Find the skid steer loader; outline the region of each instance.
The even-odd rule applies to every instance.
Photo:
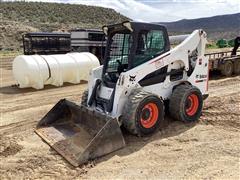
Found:
[[[87,161],[104,155],[119,149],[125,146],[125,142],[120,127],[123,126],[131,133],[139,136],[149,135],[156,131],[164,120],[164,113],[167,108],[173,118],[186,122],[190,122],[198,120],[201,114],[203,101],[207,96],[208,86],[208,60],[204,55],[206,40],[206,33],[201,30],[196,30],[190,35],[179,45],[172,49],[170,49],[169,37],[166,29],[163,25],[135,22],[123,22],[123,23],[106,26],[103,27],[103,31],[107,37],[107,43],[104,61],[103,65],[90,71],[90,78],[88,84],[88,90],[83,93],[81,106],[64,99],[60,100],[45,116],[38,124],[35,132],[48,143],[53,148],[70,162],[73,166],[77,166]]]

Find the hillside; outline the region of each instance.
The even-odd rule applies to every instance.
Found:
[[[15,50],[20,48],[21,40],[21,35],[26,32],[35,31],[67,31],[70,29],[78,27],[91,28],[96,28],[100,27],[105,24],[114,23],[120,22],[129,19],[112,9],[92,6],[54,3],[28,2],[0,2],[0,39],[1,37],[0,45],[0,49],[13,49]]]
[[[212,40],[216,40],[222,38],[231,39],[235,37],[240,34],[240,13],[235,14],[225,15],[224,15],[205,18],[193,19],[184,19],[179,21],[166,23],[164,22],[159,22],[162,24],[166,25],[171,34],[187,33],[191,32],[196,29],[204,29],[208,34],[208,38]]]
[[[0,50],[20,50],[22,35],[27,32],[46,31],[61,31],[65,32],[70,29],[79,27],[82,28],[100,28],[102,25],[121,22],[129,19],[112,9],[93,6],[70,4],[51,3],[31,2],[0,2]],[[167,26],[170,34],[183,34],[192,32],[195,29],[201,28],[208,32],[208,40],[216,40],[222,38],[231,39],[240,34],[240,13],[236,14],[226,15],[195,19],[184,19],[179,21],[166,23],[167,22],[158,22]]]

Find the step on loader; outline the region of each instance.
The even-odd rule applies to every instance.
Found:
[[[90,72],[90,78],[88,82],[88,89],[83,93],[81,104],[79,105],[64,99],[60,100],[45,116],[38,124],[35,131],[44,140],[53,148],[74,166],[78,166],[90,160],[104,155],[117,150],[125,146],[125,142],[121,130],[121,125],[131,133],[138,136],[143,136],[151,134],[158,130],[161,124],[164,120],[164,113],[167,108],[173,118],[186,122],[192,122],[198,120],[201,114],[203,101],[208,95],[208,60],[204,55],[206,40],[206,33],[202,30],[196,30],[191,34],[180,44],[174,48],[170,49],[169,37],[166,29],[163,25],[127,21],[119,24],[108,25],[103,27],[103,31],[107,38],[107,43],[103,65],[94,69]],[[164,107],[167,101],[168,106]]]

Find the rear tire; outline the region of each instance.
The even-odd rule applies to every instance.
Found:
[[[221,72],[224,76],[228,76],[227,77],[232,75],[233,71],[233,63],[230,61],[225,61],[224,64],[221,64]]]
[[[233,66],[233,71],[235,75],[239,75],[240,73],[240,59],[236,59],[233,64],[234,68]]]
[[[162,100],[158,97],[157,96],[147,92],[141,90],[137,90],[130,94],[127,101],[123,109],[123,113],[122,117],[123,121],[123,126],[131,133],[140,136],[148,135],[153,133],[158,129],[160,128],[160,124],[164,119],[164,104]]]
[[[203,103],[203,98],[201,93],[199,89],[190,85],[178,85],[174,90],[170,99],[169,107],[170,115],[174,118],[181,121],[186,122],[190,122],[197,121],[201,115]]]
[[[87,106],[88,96],[88,90],[85,90],[82,94],[81,101],[81,105]]]

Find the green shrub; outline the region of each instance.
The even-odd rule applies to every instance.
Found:
[[[223,39],[221,39],[217,41],[216,45],[220,48],[228,47],[228,43],[227,40]]]

